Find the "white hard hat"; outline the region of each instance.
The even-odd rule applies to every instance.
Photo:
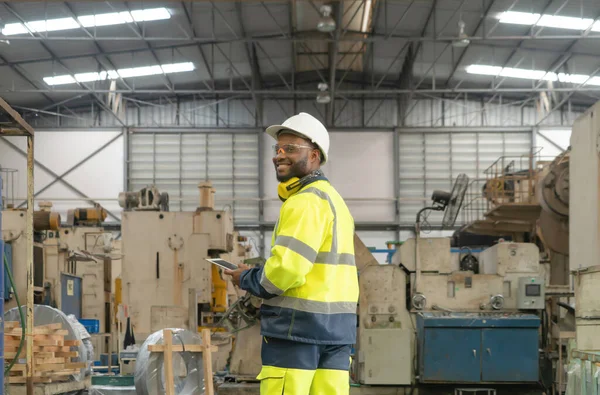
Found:
[[[328,159],[328,153],[330,142],[327,130],[322,123],[310,114],[302,112],[289,118],[281,125],[274,125],[267,128],[266,133],[276,139],[279,133],[287,130],[306,138],[318,146],[323,155],[322,164],[326,163]]]

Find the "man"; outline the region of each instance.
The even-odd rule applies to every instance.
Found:
[[[351,345],[356,341],[356,313],[358,298],[358,280],[354,257],[354,221],[342,198],[323,175],[319,167],[328,160],[329,138],[327,130],[317,119],[306,113],[301,113],[286,120],[283,124],[269,127],[266,132],[276,140],[273,161],[279,183],[278,194],[283,203],[273,236],[271,254],[264,267],[250,269],[243,264],[238,270],[225,272],[233,277],[233,283],[256,296],[263,298],[261,310],[262,358],[262,369],[258,377],[261,395],[340,395],[349,393],[349,373]]]

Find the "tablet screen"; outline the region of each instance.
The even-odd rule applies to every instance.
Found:
[[[210,262],[221,267],[232,270],[237,270],[238,268],[238,266],[225,260],[221,259],[206,259]]]

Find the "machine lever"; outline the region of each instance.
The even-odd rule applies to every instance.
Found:
[[[490,356],[492,355],[490,348],[487,348],[487,351]]]
[[[473,349],[473,354],[475,358],[476,356],[476,351],[477,350]]]

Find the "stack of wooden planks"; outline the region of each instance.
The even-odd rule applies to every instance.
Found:
[[[35,326],[33,330],[33,377],[34,383],[48,383],[69,381],[72,375],[80,373],[80,369],[87,367],[85,362],[73,362],[73,358],[78,358],[78,352],[79,340],[65,340],[65,335],[69,334],[68,330],[62,328],[61,323]],[[15,359],[22,335],[22,329],[18,322],[8,321],[5,323],[4,344],[4,352],[7,365]],[[22,350],[7,379],[10,384],[26,384],[26,343],[24,343]]]

